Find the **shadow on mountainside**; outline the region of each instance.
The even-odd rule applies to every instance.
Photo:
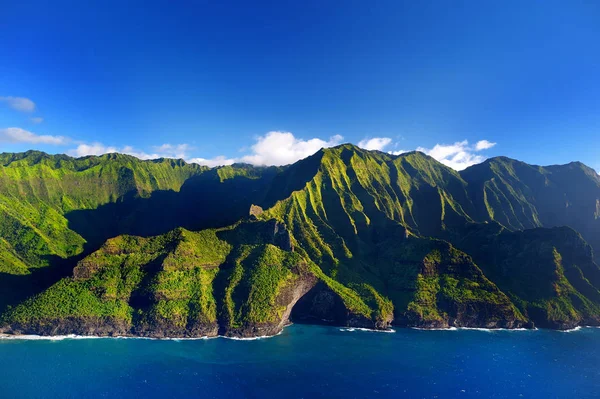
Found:
[[[49,266],[40,268],[34,268],[30,269],[30,274],[22,275],[17,275],[5,273],[0,273],[0,316],[9,306],[14,306],[32,296],[42,292],[60,280],[65,277],[71,276],[74,267],[85,255],[81,254],[76,256],[65,259],[57,256],[49,256],[44,259],[48,262]]]
[[[275,173],[265,173],[259,178],[249,178],[242,176],[235,176],[221,182],[216,172],[193,177],[186,181],[179,192],[171,191],[156,191],[146,198],[141,197],[134,191],[129,192],[113,203],[106,204],[94,209],[72,211],[65,215],[69,228],[83,237],[86,241],[83,252],[67,259],[52,255],[43,259],[48,266],[37,268],[30,268],[30,273],[25,275],[0,273],[0,314],[4,312],[8,306],[14,306],[29,297],[43,291],[64,277],[70,276],[77,262],[96,250],[108,239],[123,234],[151,236],[165,233],[177,227],[193,230],[230,225],[246,215],[252,203],[259,203]]]
[[[183,227],[189,230],[198,230],[228,226],[248,215],[251,204],[271,205],[277,201],[290,195],[292,191],[301,188],[312,175],[316,162],[307,160],[304,164],[311,164],[311,168],[304,167],[293,171],[284,170],[284,176],[280,173],[281,169],[272,167],[264,169],[260,176],[249,176],[240,175],[227,178],[222,181],[216,169],[203,174],[189,178],[182,186],[179,192],[168,190],[154,191],[149,197],[140,197],[136,191],[130,191],[112,203],[102,205],[95,209],[76,210],[65,214],[69,228],[77,233],[86,240],[83,252],[76,256],[65,259],[58,256],[49,256],[44,259],[47,263],[47,267],[30,269],[30,274],[22,275],[0,273],[0,315],[7,308],[43,291],[64,277],[70,276],[77,262],[98,249],[107,239],[123,234],[136,235],[145,237],[163,234],[178,227]]]
[[[187,179],[178,191],[168,190],[157,190],[145,197],[140,196],[137,189],[131,190],[112,202],[93,209],[80,209],[69,212],[64,215],[68,222],[68,228],[83,237],[86,242],[80,255],[64,259],[58,256],[49,256],[44,259],[48,266],[41,268],[31,268],[29,274],[23,275],[0,273],[0,314],[6,309],[48,288],[64,277],[70,276],[78,261],[100,248],[107,239],[124,234],[148,237],[163,234],[178,227],[182,227],[192,231],[228,226],[247,216],[251,205],[256,204],[266,209],[282,199],[289,197],[293,191],[302,189],[317,173],[324,153],[320,151],[315,154],[288,167],[251,168],[242,164],[220,169],[213,169]],[[135,181],[130,185],[135,187]]]
[[[95,209],[72,211],[65,215],[69,223],[69,228],[79,234],[87,241],[86,248],[87,253],[97,249],[106,239],[123,234],[143,236],[152,236],[162,234],[178,227],[194,230],[227,226],[246,216],[251,205],[261,202],[272,176],[265,176],[254,179],[241,176],[237,176],[221,182],[216,174],[209,176],[195,176],[186,181],[179,192],[173,191],[155,191],[148,197],[141,197],[135,192],[130,192],[115,202],[103,205]]]
[[[294,191],[302,188],[316,174],[322,154],[316,154],[283,170],[273,167],[265,168],[259,176],[236,175],[223,180],[216,169],[188,179],[182,186],[179,192],[168,190],[155,191],[148,197],[140,197],[136,191],[129,192],[115,202],[102,205],[95,209],[76,210],[66,214],[70,229],[76,232],[86,240],[86,253],[91,252],[99,247],[106,239],[123,234],[146,236],[160,235],[178,227],[196,231],[208,228],[216,228],[231,225],[247,215],[252,204],[256,204],[266,208],[287,197]]]

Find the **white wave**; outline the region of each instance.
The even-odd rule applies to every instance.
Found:
[[[458,330],[468,330],[477,331],[488,332],[492,332],[495,330],[488,328],[469,327],[457,327]]]
[[[459,330],[470,330],[488,332],[509,331],[507,332],[520,331],[528,331],[537,330],[537,328],[532,329],[522,328],[516,328],[512,329],[506,328],[486,328],[466,327],[458,327]]]
[[[345,328],[340,328],[339,331],[347,332],[362,331],[368,332],[389,333],[394,333],[397,331],[393,329],[379,330],[381,329],[374,329],[355,327],[343,327]]]
[[[50,341],[73,340],[96,339],[120,339],[137,340],[169,340],[173,341],[196,340],[204,340],[218,338],[220,336],[185,337],[168,337],[164,338],[152,337],[130,336],[101,336],[79,335],[74,334],[51,336],[29,335],[20,335],[0,334],[0,340],[43,340]]]
[[[243,337],[221,336],[184,337],[167,337],[163,338],[153,337],[123,336],[85,336],[72,334],[66,335],[51,336],[29,335],[14,335],[0,334],[0,340],[35,340],[56,341],[69,340],[92,339],[122,339],[139,340],[176,341],[189,341],[215,339],[219,338],[233,340],[249,341],[270,338],[281,334],[281,331],[277,334],[272,336]]]
[[[150,339],[166,340],[177,341],[175,342],[182,341],[190,341],[207,340],[221,338],[218,336],[202,336],[200,337],[179,337],[159,338],[152,338]],[[135,337],[131,337],[134,338],[135,340]]]
[[[58,341],[68,339],[90,339],[113,338],[118,338],[116,337],[87,336],[75,335],[75,334],[52,336],[30,335],[18,335],[0,334],[0,339],[7,340],[45,340]]]
[[[281,335],[283,333],[283,329],[274,335],[267,335],[252,337],[243,337],[223,336],[218,336],[218,338],[228,339],[232,340],[249,341],[270,338]]]
[[[577,327],[571,329],[563,330],[558,330],[559,332],[566,333],[575,332],[581,330],[582,328],[581,326],[577,326]]]
[[[532,329],[522,328],[509,329],[505,328],[488,328],[466,327],[457,327],[451,326],[453,327],[439,328],[429,328],[415,327],[411,327],[411,329],[426,331],[450,331],[469,330],[487,332],[491,333],[501,331],[510,331],[508,332],[517,331],[533,331],[538,329],[536,328]]]
[[[283,329],[274,335],[267,335],[252,337],[216,336],[186,337],[166,337],[162,338],[154,337],[128,336],[94,336],[70,334],[68,335],[46,336],[36,335],[22,335],[0,334],[0,340],[44,340],[57,341],[69,339],[121,339],[144,340],[157,340],[180,341],[185,341],[204,340],[221,338],[223,339],[249,341],[269,338],[277,336],[283,333]]]
[[[456,331],[459,329],[455,327],[434,328],[430,328],[416,327],[409,327],[412,329],[426,331]]]
[[[274,336],[270,336],[264,335],[264,336],[248,337],[244,337],[224,336],[220,336],[217,338],[229,339],[227,340],[246,341],[250,341],[264,339],[268,338],[272,338]]]

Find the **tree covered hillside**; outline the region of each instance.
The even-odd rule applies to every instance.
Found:
[[[579,163],[547,167],[532,166],[506,158],[494,158],[458,173],[419,151],[397,156],[347,145],[321,150],[312,156],[285,167],[258,167],[235,165],[211,169],[175,160],[142,161],[119,153],[77,159],[34,152],[0,155],[0,309],[5,332],[69,333],[164,336],[231,335],[251,336],[277,333],[289,319],[386,329],[391,324],[426,327],[468,326],[510,328],[533,325],[567,328],[582,324],[600,324],[600,270],[594,260],[592,247],[599,247],[600,179],[594,171]]]

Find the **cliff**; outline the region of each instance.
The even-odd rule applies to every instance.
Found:
[[[579,325],[600,324],[600,270],[592,255],[597,237],[600,178],[581,163],[541,168],[505,158],[495,158],[458,173],[418,151],[397,156],[345,145],[323,150],[288,167],[266,168],[238,165],[209,169],[173,160],[142,161],[118,154],[77,159],[34,152],[0,155],[0,329],[13,333],[121,335],[194,337],[207,335],[250,336],[276,334],[288,321],[311,322],[381,329],[394,325],[429,328],[456,327],[512,328],[537,326],[564,329]]]

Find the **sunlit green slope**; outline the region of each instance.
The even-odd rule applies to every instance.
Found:
[[[0,233],[0,271],[26,274],[38,266],[51,265],[50,270],[63,270],[51,278],[39,273],[34,287],[27,280],[0,275],[6,293],[0,302],[13,306],[3,319],[12,331],[67,332],[71,329],[84,333],[191,336],[218,333],[247,336],[276,333],[288,319],[379,328],[394,324],[427,327],[461,326],[510,328],[535,324],[564,329],[583,324],[600,324],[600,272],[590,247],[597,238],[600,177],[581,163],[540,168],[505,158],[495,158],[458,173],[419,151],[396,156],[346,145],[320,151],[290,166],[265,168],[239,165],[210,169],[171,160],[143,161],[120,155],[75,159],[38,153],[3,154],[0,170],[0,206],[5,215]],[[52,266],[51,257],[65,258],[61,269]],[[82,259],[75,254],[91,254]]]

